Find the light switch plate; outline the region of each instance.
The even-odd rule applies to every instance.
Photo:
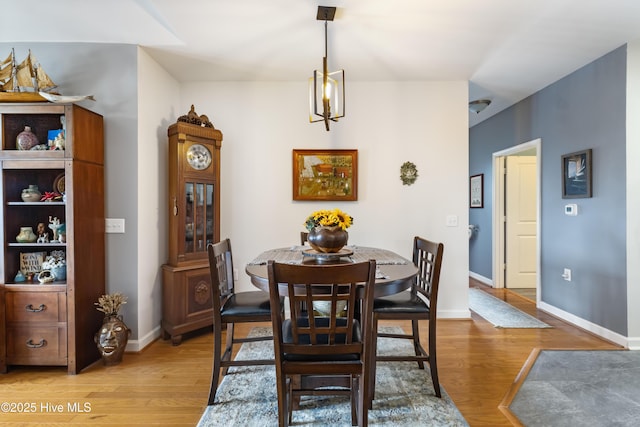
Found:
[[[451,227],[457,227],[458,225],[458,216],[456,215],[448,215],[446,218],[446,226]]]
[[[124,218],[105,218],[105,233],[125,233],[125,222]]]

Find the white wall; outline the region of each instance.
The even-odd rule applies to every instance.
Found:
[[[640,223],[638,219],[640,215],[640,196],[638,192],[640,185],[640,170],[635,162],[640,158],[640,124],[637,119],[640,114],[640,41],[636,41],[628,44],[627,49],[627,120],[626,168],[627,174],[626,192],[627,208],[627,281],[628,345],[630,349],[640,349],[640,312],[637,308],[640,303],[640,264],[636,261],[640,259]]]
[[[127,348],[128,352],[138,350],[149,344],[160,335],[160,323],[162,319],[162,271],[160,266],[167,262],[168,254],[167,232],[168,228],[167,195],[168,184],[167,177],[168,148],[167,129],[182,112],[178,112],[179,88],[178,82],[162,68],[142,49],[138,49],[138,130],[137,153],[137,197],[130,201],[137,205],[138,218],[131,218],[128,224],[137,235],[137,296],[138,334]]]
[[[206,114],[223,134],[221,161],[221,238],[229,237],[232,241],[235,267],[240,271],[239,290],[253,289],[244,272],[245,265],[261,252],[272,247],[284,247],[297,244],[307,215],[318,208],[339,207],[355,217],[354,225],[349,229],[350,244],[386,247],[410,259],[413,235],[418,235],[445,243],[439,310],[441,317],[468,318],[468,139],[467,82],[363,83],[347,83],[346,117],[326,132],[322,123],[308,123],[308,87],[305,79],[295,83],[239,82],[182,84],[181,91],[183,115],[193,103],[198,114]],[[292,202],[292,152],[293,148],[357,149],[359,157],[358,202]],[[418,168],[419,178],[413,186],[404,186],[400,179],[400,165],[411,160]],[[458,227],[445,227],[446,215],[457,215]]]

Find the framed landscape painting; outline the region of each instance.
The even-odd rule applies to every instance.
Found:
[[[585,150],[567,154],[562,156],[562,198],[588,198],[592,197],[592,149]]]
[[[293,149],[293,200],[357,201],[358,164],[357,150],[342,149],[332,150]]]

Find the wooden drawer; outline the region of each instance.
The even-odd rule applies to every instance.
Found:
[[[6,359],[8,364],[27,365],[67,365],[67,330],[66,326],[54,326],[9,326],[7,329],[7,340],[6,347],[7,355]]]
[[[53,324],[67,321],[66,300],[66,296],[64,292],[41,292],[14,291],[10,292],[6,292],[6,315],[7,323],[22,322],[45,322]]]

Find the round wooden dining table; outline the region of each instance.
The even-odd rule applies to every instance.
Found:
[[[342,256],[333,260],[328,260],[322,256],[314,256],[312,250],[307,246],[292,246],[294,247],[271,249],[262,253],[247,265],[245,271],[250,277],[252,284],[265,292],[269,292],[269,287],[267,273],[267,261],[272,259],[279,262],[308,265],[325,265],[330,266],[339,263],[348,263],[368,261],[370,259],[376,259],[377,267],[374,296],[378,297],[390,295],[403,291],[411,287],[412,282],[418,271],[417,267],[412,262],[393,252],[385,249],[364,247],[347,247],[347,251],[350,255]],[[281,293],[286,292],[286,288],[282,287]]]
[[[250,276],[252,284],[265,292],[269,292],[269,285],[267,269],[267,262],[271,260],[287,263],[309,265],[325,265],[329,267],[338,263],[344,263],[363,262],[372,259],[376,259],[376,275],[374,297],[381,297],[401,292],[409,288],[418,272],[418,268],[412,262],[393,252],[384,249],[364,247],[346,247],[344,256],[328,256],[316,253],[307,246],[295,246],[288,248],[272,249],[264,252],[247,264],[245,271]],[[366,371],[375,388],[374,362]],[[280,295],[286,296],[288,292],[287,286],[283,284],[279,289]],[[315,378],[317,386],[326,385],[322,379]],[[310,379],[308,384],[312,389],[314,379]],[[375,349],[368,349],[367,353],[371,352],[375,353]],[[365,341],[370,343],[374,341],[369,338]],[[342,386],[350,387],[349,383]],[[370,406],[370,402],[365,403]]]

